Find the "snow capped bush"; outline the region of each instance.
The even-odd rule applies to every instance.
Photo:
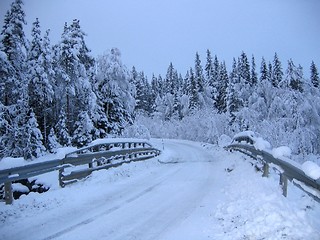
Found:
[[[218,145],[221,147],[224,147],[229,145],[231,143],[232,139],[228,136],[224,134],[223,134],[219,137],[218,141]]]
[[[147,139],[148,141],[151,138],[150,133],[150,132],[147,127],[143,126],[145,125],[138,124],[134,124],[124,129],[123,136],[129,138]]]

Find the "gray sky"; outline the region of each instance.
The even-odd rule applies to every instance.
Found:
[[[29,37],[32,23],[38,16],[42,29],[43,34],[47,28],[51,28],[51,40],[53,44],[59,41],[65,22],[71,23],[74,18],[80,19],[81,28],[88,34],[86,39],[88,47],[92,50],[92,55],[96,56],[113,47],[119,48],[122,53],[122,60],[130,69],[134,64],[138,70],[144,70],[150,79],[152,73],[164,75],[171,61],[175,68],[184,75],[189,68],[194,65],[195,52],[199,51],[204,66],[206,49],[210,49],[213,55],[217,54],[220,60],[225,60],[230,71],[233,56],[238,57],[244,50],[248,56],[255,55],[257,66],[260,67],[261,56],[265,57],[267,61],[273,59],[274,51],[278,53],[285,69],[288,61],[291,57],[296,64],[301,64],[304,68],[305,76],[309,78],[309,67],[312,60],[319,66],[320,62],[320,0],[314,0],[153,0],[32,0],[24,0],[24,8],[28,25],[26,32]],[[0,0],[0,18],[2,27],[4,14],[10,7],[11,0]]]

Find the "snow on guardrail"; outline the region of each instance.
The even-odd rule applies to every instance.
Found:
[[[273,157],[289,163],[294,166],[300,169],[309,177],[315,180],[320,180],[320,166],[315,163],[311,161],[307,161],[302,164],[299,163],[290,159],[292,155],[292,150],[287,146],[281,146],[276,148],[272,148],[270,143],[262,138],[256,133],[252,131],[244,131],[237,134],[233,137],[232,143],[236,142],[241,143],[249,144],[253,146],[257,150],[264,151],[270,153]]]
[[[265,140],[256,133],[252,131],[244,131],[239,133],[234,136],[232,142],[245,143],[253,145],[257,150],[266,150],[268,151],[272,149],[271,144],[267,141]]]
[[[319,167],[316,163],[309,161],[307,161],[302,164],[302,169],[306,175],[312,178],[313,179],[317,180],[319,179],[320,181],[320,165]]]
[[[320,199],[320,167],[315,162],[309,161],[304,162],[302,165],[295,161],[291,159],[292,153],[291,149],[287,146],[283,146],[276,148],[271,148],[271,144],[266,141],[255,133],[251,131],[245,131],[235,135],[230,145],[225,148],[228,149],[243,150],[250,152],[252,157],[257,158],[257,156],[262,156],[264,161],[264,175],[268,175],[269,164],[276,165],[284,169],[284,172],[280,171],[280,179],[284,177],[292,180],[296,183],[301,182],[307,187],[302,187],[302,185],[298,184],[303,190],[311,194],[316,197],[318,202]],[[284,190],[284,194],[286,197],[286,192],[287,184],[285,184]],[[312,191],[306,191],[310,186]]]

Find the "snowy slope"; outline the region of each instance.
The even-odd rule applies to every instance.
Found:
[[[10,207],[0,202],[0,229],[1,239],[127,239],[283,239],[320,239],[320,206],[298,189],[290,185],[287,198],[282,197],[277,175],[273,175],[269,178],[262,178],[260,173],[256,173],[249,160],[239,153],[229,153],[215,146],[187,141],[171,140],[152,140],[153,144],[164,152],[156,159],[124,165],[118,168],[96,172],[88,179],[62,189],[53,184],[51,190],[44,194],[32,193],[16,201]],[[41,177],[50,182],[57,177],[57,173],[49,173]]]

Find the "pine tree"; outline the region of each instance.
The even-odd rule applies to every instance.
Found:
[[[251,69],[251,85],[256,85],[258,81],[258,77],[257,75],[256,68],[255,59],[253,55],[252,54]]]
[[[207,53],[205,69],[206,80],[209,86],[213,86],[213,63],[211,53],[209,49],[208,48],[206,53]]]
[[[268,68],[267,79],[270,80],[268,81],[272,83],[272,86],[276,87],[274,86],[273,75],[273,68],[271,62],[269,62],[268,64]]]
[[[8,107],[3,105],[1,101],[0,102],[0,158],[2,158],[6,156],[9,156],[8,151],[9,146],[11,145],[12,139],[11,133],[13,132],[12,129],[13,125],[10,113]]]
[[[272,83],[274,87],[278,87],[280,82],[282,82],[283,77],[282,66],[277,54],[278,53],[275,53],[273,61],[272,70],[273,68],[272,77]]]
[[[4,25],[1,33],[2,37],[2,47],[3,47],[2,51],[6,53],[9,61],[10,61],[16,71],[20,73],[24,70],[24,64],[26,56],[25,57],[25,52],[27,45],[27,43],[23,28],[26,24],[25,18],[25,14],[22,8],[23,4],[22,0],[15,0],[11,5],[11,9],[6,13],[4,21]]]
[[[220,64],[219,79],[220,84],[219,85],[218,93],[217,98],[215,104],[215,106],[220,114],[227,111],[227,90],[229,82],[228,72],[227,71],[225,62],[224,62]]]
[[[8,106],[14,104],[16,104],[19,99],[22,99],[22,95],[25,94],[26,88],[25,72],[26,68],[25,64],[27,43],[24,32],[24,27],[26,24],[25,18],[25,14],[22,8],[23,3],[22,0],[15,0],[11,5],[10,9],[6,14],[4,20],[4,24],[1,33],[1,37],[0,52],[3,52],[7,57],[1,56],[2,62],[5,58],[5,65],[0,66],[3,68],[2,73],[1,86],[3,90],[2,93],[3,105]]]
[[[50,153],[55,153],[57,152],[57,148],[61,147],[61,146],[58,142],[54,129],[55,128],[51,128],[50,131],[49,136],[48,134],[47,148]]]
[[[48,40],[46,36],[46,42],[43,41],[41,37],[41,33],[39,21],[38,19],[33,23],[32,34],[32,39],[29,52],[28,53],[28,63],[29,93],[29,103],[31,108],[33,108],[37,119],[40,124],[40,128],[44,139],[45,146],[47,142],[48,116],[53,98],[54,92],[50,80],[50,74],[52,74],[50,67],[50,63],[46,54],[48,54],[48,45]]]
[[[235,120],[236,116],[236,112],[238,112],[242,104],[240,100],[238,95],[239,93],[239,83],[240,85],[239,79],[239,75],[238,70],[237,63],[235,59],[233,59],[233,61],[232,70],[230,74],[228,87],[227,90],[227,110],[231,118],[229,122],[231,125]]]
[[[129,82],[132,87],[131,90],[130,94],[135,98],[136,98],[136,95],[137,91],[136,86],[138,83],[138,72],[137,72],[135,67],[133,66],[131,71],[130,73]]]
[[[204,82],[203,69],[201,63],[200,57],[198,53],[198,52],[196,53],[195,62],[194,77],[197,84],[198,91],[199,93],[203,93],[204,91]]]
[[[250,71],[250,67],[249,62],[247,56],[244,52],[242,52],[240,58],[238,60],[238,70],[240,81],[240,82],[244,82],[242,83],[253,85],[252,81],[251,83]]]
[[[197,79],[196,79],[192,68],[190,68],[190,70],[189,75],[190,73],[189,80],[189,84],[190,84],[188,88],[189,88],[190,97],[189,108],[191,112],[194,112],[200,108],[198,88]]]
[[[292,60],[291,58],[288,62],[288,67],[286,71],[285,82],[286,87],[290,87],[294,90],[302,92],[303,90],[303,84],[302,80],[303,76],[302,75],[302,71],[301,66],[297,67],[295,65]]]
[[[312,83],[315,88],[318,88],[319,86],[319,82],[320,80],[318,71],[316,66],[313,60],[310,67],[311,76],[310,78]]]
[[[64,108],[62,108],[59,117],[59,119],[55,127],[56,131],[56,134],[59,144],[61,144],[61,146],[70,146],[71,144],[71,139],[66,121],[67,121],[66,114]]]
[[[260,70],[260,82],[264,82],[264,81],[268,80],[268,70],[266,62],[264,58],[262,57],[261,65]]]
[[[42,139],[43,139],[42,135],[38,127],[38,124],[35,115],[31,109],[27,115],[27,121],[23,128],[23,135],[24,135],[23,139],[27,139],[26,144],[26,145],[23,150],[23,155],[25,159],[31,159],[36,158],[41,156],[45,150],[45,148],[42,143]]]
[[[94,129],[93,124],[87,112],[85,111],[83,111],[79,114],[78,121],[75,122],[75,128],[72,141],[74,146],[81,147],[86,146],[92,141],[92,137]]]
[[[99,122],[94,121],[94,125],[97,127],[100,134],[105,134],[109,133],[120,134],[127,124],[131,124],[133,120],[132,118],[133,112],[136,102],[130,93],[129,73],[121,61],[121,54],[118,49],[114,48],[97,59],[97,70],[96,81],[94,89],[97,96],[98,111],[97,113],[100,117],[95,119]],[[104,119],[102,124],[99,119]]]
[[[181,104],[179,98],[178,93],[176,92],[173,97],[173,105],[172,116],[174,119],[178,119],[180,120],[182,119]]]
[[[177,72],[174,67],[171,61],[167,70],[165,82],[166,88],[166,93],[171,93],[169,94],[174,95],[178,88],[178,76]]]
[[[150,103],[148,97],[148,81],[143,71],[139,72],[135,82],[136,94],[135,98],[136,102],[135,110],[141,110],[147,112],[149,112]]]
[[[70,133],[74,130],[73,127],[74,127],[73,123],[77,120],[78,114],[83,110],[90,111],[90,99],[93,95],[90,82],[92,81],[93,74],[94,60],[90,55],[90,51],[87,47],[85,41],[85,34],[81,29],[79,20],[75,19],[69,27],[66,23],[62,35],[62,39],[58,47],[59,53],[59,67],[61,68],[60,81],[56,83],[60,85],[60,91],[62,95],[60,98],[65,99],[60,105],[66,107],[66,111],[67,123]]]

